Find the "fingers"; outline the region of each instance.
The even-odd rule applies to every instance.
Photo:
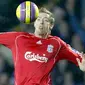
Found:
[[[85,54],[82,52],[81,54],[83,59],[85,60]]]
[[[77,60],[79,67],[81,63],[79,59],[77,57],[76,60]]]
[[[83,54],[83,58],[85,59],[85,54]]]

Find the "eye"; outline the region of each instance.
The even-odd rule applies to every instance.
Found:
[[[37,18],[38,21],[40,21],[40,18]]]
[[[43,21],[50,22],[48,21],[50,20],[46,19]]]

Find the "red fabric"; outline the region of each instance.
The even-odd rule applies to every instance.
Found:
[[[0,36],[0,44],[2,44],[11,49],[13,55],[15,71],[15,85],[51,85],[51,83],[49,75],[50,72],[54,66],[59,60],[66,59],[71,61],[77,65],[76,57],[77,59],[77,56],[80,60],[81,59],[80,55],[75,52],[63,41],[59,38],[57,37],[49,36],[49,38],[45,39],[40,38],[36,37],[32,34],[27,33],[23,32],[10,32],[6,33],[1,33]]]

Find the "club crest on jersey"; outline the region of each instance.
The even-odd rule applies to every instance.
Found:
[[[54,46],[52,45],[48,45],[47,50],[50,54],[51,52],[52,54]]]

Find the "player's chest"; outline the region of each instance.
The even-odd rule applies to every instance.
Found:
[[[23,40],[19,39],[17,40],[18,50],[24,54],[25,58],[29,59],[34,58],[36,58],[38,60],[44,60],[45,57],[45,59],[48,58],[46,59],[50,58],[49,59],[55,56],[57,52],[58,51],[60,46],[58,41],[53,39],[43,39],[29,38],[24,38]]]
[[[60,46],[59,42],[55,39],[40,39],[36,38],[38,39],[34,38],[20,38],[22,39],[17,39],[17,42],[16,42],[18,46],[18,48],[23,48],[23,50],[31,50],[37,52],[38,51],[39,52],[40,51],[50,53],[52,53],[58,50]]]

